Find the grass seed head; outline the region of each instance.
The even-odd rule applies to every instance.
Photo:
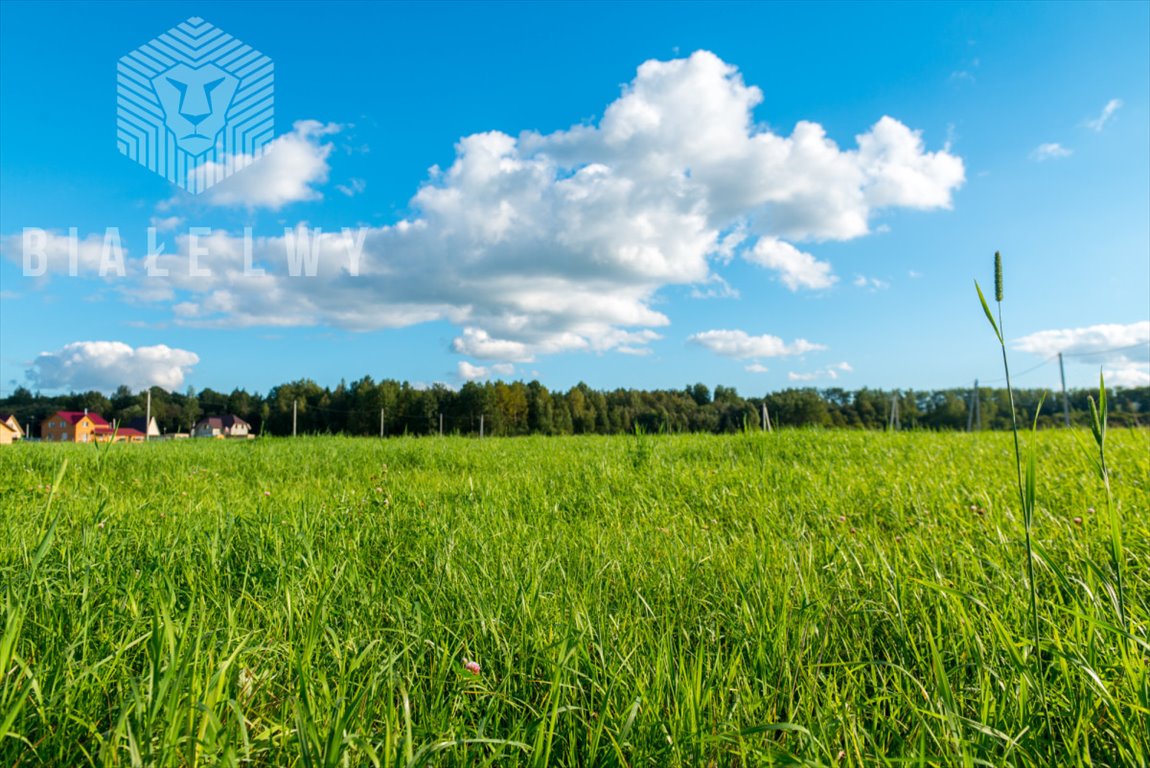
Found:
[[[1000,252],[996,251],[994,259],[995,287],[995,296],[996,302],[1002,302],[1003,298],[1003,285],[1002,260]]]

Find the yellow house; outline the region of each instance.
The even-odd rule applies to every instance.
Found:
[[[0,413],[0,445],[5,445],[14,443],[24,437],[24,432],[14,415],[10,413]]]
[[[58,411],[41,424],[41,437],[46,442],[95,442],[97,433],[111,428],[107,421],[98,414],[85,412],[69,411]]]

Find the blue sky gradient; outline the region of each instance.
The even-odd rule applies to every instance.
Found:
[[[978,306],[972,281],[990,282],[993,252],[1001,249],[1006,263],[1006,328],[1021,386],[1057,387],[1056,352],[1065,351],[1071,386],[1095,383],[1100,365],[1120,385],[1150,384],[1150,3],[699,4],[1,3],[0,7],[0,394],[22,385],[45,391],[107,387],[118,371],[125,384],[261,391],[302,376],[330,385],[364,375],[457,385],[469,378],[537,378],[548,386],[679,388],[694,381],[732,385],[748,396],[792,386],[937,388],[1001,378],[998,350]],[[274,59],[277,150],[215,189],[193,197],[117,152],[115,64],[127,52],[192,16],[200,16]],[[148,223],[160,223],[178,259],[178,236],[199,225],[234,239],[246,227],[273,239],[292,226],[371,228],[369,272],[356,284],[273,276],[267,284],[168,282],[113,277],[22,274],[21,234],[26,226],[98,237],[118,226],[130,260],[142,257]],[[504,133],[516,159],[539,169],[560,156],[542,191],[549,196],[571,179],[616,179],[628,192],[616,207],[557,203],[530,209],[534,183],[509,175],[472,189],[449,175],[465,137],[493,136]],[[843,173],[821,175],[798,165],[769,178],[746,156],[746,178],[707,159],[743,140],[768,133],[788,141],[802,122],[821,125]],[[844,236],[818,202],[861,189],[846,182],[858,143],[885,115],[907,130],[888,140],[896,190],[886,194],[863,182],[866,232]],[[650,136],[613,143],[608,110],[627,96],[651,95],[659,123]],[[721,238],[736,232],[744,239],[730,250],[701,244],[666,273],[652,264],[674,249],[690,208]],[[738,119],[707,106],[744,86],[762,92],[738,141],[723,138]],[[506,192],[511,222],[495,236],[475,236],[477,207]],[[749,183],[766,196],[802,184],[812,189],[801,210],[750,202]],[[462,205],[433,216],[420,192],[461,194]],[[393,228],[400,221],[430,221],[426,236],[401,236]],[[679,216],[661,236],[659,218],[669,204]],[[647,175],[652,163],[666,163],[678,176]],[[420,261],[420,248],[443,245],[445,253]],[[542,289],[539,275],[560,276],[559,288]],[[263,173],[283,188],[272,196],[256,171]],[[587,251],[560,240],[587,236]],[[602,296],[603,311],[577,305]],[[908,168],[934,168],[908,182]],[[560,312],[563,296],[582,297]]]

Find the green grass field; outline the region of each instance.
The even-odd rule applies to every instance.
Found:
[[[1084,450],[1089,432],[1048,431],[1036,434],[1038,507],[1034,527],[1041,649],[1034,648],[1011,434],[788,432],[726,436],[387,440],[322,438],[104,446],[19,445],[0,450],[2,641],[0,645],[0,765],[300,765],[1054,765],[1145,766],[1150,759],[1150,432],[1112,431],[1107,457],[1123,526],[1126,632],[1121,629],[1105,491]]]

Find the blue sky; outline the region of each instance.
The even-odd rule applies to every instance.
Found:
[[[1,3],[0,13],[0,393],[21,385],[48,392],[127,385],[261,390],[303,376],[331,385],[364,375],[457,385],[470,378],[537,378],[548,386],[678,388],[695,381],[731,385],[750,395],[792,386],[937,388],[1001,379],[998,349],[978,306],[971,281],[991,282],[992,253],[1001,249],[1006,263],[1006,329],[1020,386],[1057,387],[1056,353],[1065,352],[1070,386],[1088,386],[1103,366],[1114,383],[1150,383],[1150,3],[699,4]],[[275,140],[266,156],[198,196],[185,192],[117,151],[116,68],[119,58],[190,17],[200,17],[272,58],[275,68]],[[323,230],[317,275],[292,277],[284,259],[284,231],[302,225]],[[97,274],[101,245],[108,227],[118,227],[125,255],[125,276]],[[25,275],[24,228],[46,231],[47,274]],[[204,277],[188,274],[192,227],[211,229]],[[144,268],[148,226],[156,227],[169,277],[149,276]],[[358,275],[350,275],[341,229],[365,234]],[[258,278],[242,274],[242,235],[251,226]],[[79,234],[79,275],[68,275],[66,234]]]

